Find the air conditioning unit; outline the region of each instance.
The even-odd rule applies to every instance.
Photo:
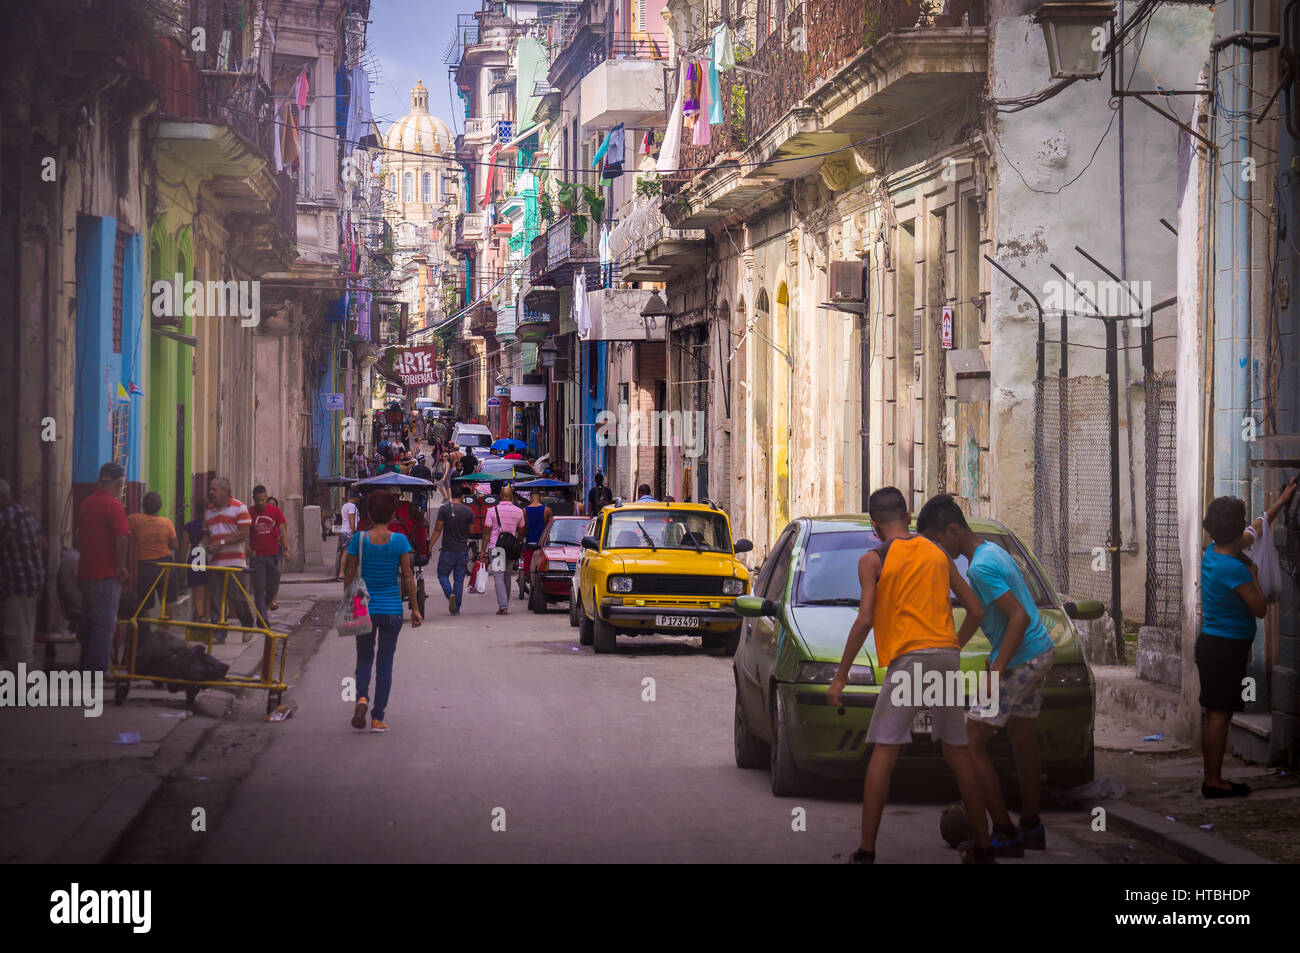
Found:
[[[864,301],[863,274],[863,263],[859,261],[831,261],[829,265],[829,294],[832,302],[850,302],[859,303]]]

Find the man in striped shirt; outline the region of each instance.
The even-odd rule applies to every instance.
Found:
[[[246,505],[232,497],[230,483],[227,478],[215,478],[211,484],[211,504],[205,512],[205,527],[208,534],[207,561],[209,566],[235,568],[239,572],[211,572],[208,578],[209,600],[219,614],[221,610],[223,586],[225,590],[225,618],[235,613],[243,626],[251,628],[254,623],[253,614],[244,593],[236,583],[236,578],[246,591],[250,585],[246,552],[246,546],[252,523],[251,515]],[[227,632],[223,631],[213,640],[218,644],[225,644]],[[246,642],[252,638],[252,632],[244,632],[242,638]]]

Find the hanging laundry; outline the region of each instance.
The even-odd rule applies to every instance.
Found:
[[[652,153],[654,144],[654,135],[653,130],[647,129],[644,135],[641,146],[641,152],[643,156],[647,156]]]
[[[609,148],[611,139],[612,131],[606,134],[592,161],[591,166],[593,168],[599,167]]]
[[[606,149],[604,160],[603,175],[609,179],[619,178],[623,173],[623,167],[626,159],[625,148],[625,125],[621,123],[612,128],[605,144]]]
[[[708,102],[707,116],[709,125],[719,125],[725,122],[720,87],[720,78],[716,63],[711,54],[707,64],[707,81],[706,85]]]
[[[358,66],[351,71],[351,95],[348,114],[345,151],[348,155],[356,148],[361,147],[370,133],[373,120],[371,110],[371,100],[368,75],[362,67]]]
[[[699,71],[696,61],[688,61],[685,80],[686,84],[686,92],[683,110],[688,117],[699,113]]]
[[[295,93],[295,99],[300,113],[305,107],[307,103],[309,92],[309,85],[305,66],[300,73],[296,84]]]
[[[284,107],[283,140],[283,160],[285,166],[292,166],[298,161],[299,155],[298,123],[294,115],[292,103],[286,103]]]
[[[708,145],[711,141],[710,120],[708,114],[708,106],[710,101],[708,95],[708,83],[701,83],[700,90],[700,113],[696,118],[692,136],[692,144],[696,146]]]
[[[346,139],[349,117],[351,110],[349,77],[345,61],[341,60],[336,76],[336,108],[335,113],[336,135],[341,139]]]
[[[281,107],[276,107],[273,117],[273,155],[276,171],[281,172],[284,167],[282,147],[283,123],[281,116]]]
[[[673,109],[671,109],[662,147],[656,163],[656,170],[660,175],[677,171],[679,164],[679,149],[682,130],[685,86],[681,68],[678,68],[678,88]]]
[[[713,61],[719,70],[730,70],[735,67],[734,48],[733,41],[730,27],[726,24],[721,24],[713,31],[711,49],[711,53]]]

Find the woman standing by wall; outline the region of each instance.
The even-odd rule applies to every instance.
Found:
[[[411,626],[419,627],[421,622],[412,567],[411,544],[404,534],[391,532],[388,527],[396,508],[396,497],[387,490],[376,490],[366,496],[366,507],[372,526],[369,530],[356,533],[349,544],[344,567],[344,590],[349,591],[359,569],[370,595],[369,610],[373,625],[371,632],[356,636],[357,657],[355,674],[358,697],[351,722],[353,727],[364,730],[368,705],[372,664],[375,668],[375,692],[370,731],[385,732],[390,730],[384,720],[391,687],[393,663],[398,638],[403,622],[402,595],[404,591],[411,605]]]
[[[1235,497],[1219,497],[1210,504],[1203,525],[1213,541],[1203,552],[1201,566],[1202,627],[1194,651],[1200,683],[1200,703],[1203,710],[1202,747],[1204,767],[1203,796],[1210,799],[1247,796],[1251,789],[1244,783],[1224,781],[1221,774],[1232,713],[1244,711],[1243,689],[1256,630],[1256,620],[1265,617],[1268,605],[1260,586],[1257,567],[1245,553],[1263,530],[1265,521],[1273,521],[1297,488],[1294,480],[1271,506],[1247,528],[1246,503]]]

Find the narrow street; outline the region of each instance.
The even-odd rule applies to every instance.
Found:
[[[506,618],[494,615],[495,602],[486,595],[470,595],[460,617],[449,617],[440,597],[429,602],[431,618],[417,630],[405,624],[399,642],[386,736],[350,728],[351,704],[342,700],[341,683],[354,667],[353,641],[318,631],[333,618],[328,594],[293,640],[324,639],[288,698],[298,706],[294,717],[279,725],[260,725],[261,693],[243,702],[193,762],[178,771],[170,787],[132,832],[129,846],[113,860],[195,860],[212,863],[642,862],[841,862],[856,843],[861,793],[857,783],[840,783],[803,798],[774,798],[766,770],[743,771],[733,761],[731,659],[704,653],[693,638],[621,639],[617,655],[599,656],[578,645],[564,603],[539,617],[517,600]],[[958,862],[939,836],[938,813],[956,794],[941,770],[897,775],[880,837],[879,863]],[[1162,863],[1176,858],[1120,834],[1091,832],[1084,812],[1045,812],[1050,850],[1004,863]],[[190,832],[190,812],[195,805],[208,809],[208,832]],[[806,831],[792,830],[796,807],[806,810]],[[654,678],[655,701],[642,701],[646,678]],[[492,829],[503,807],[505,831]],[[301,588],[326,594],[332,587],[315,585]]]

